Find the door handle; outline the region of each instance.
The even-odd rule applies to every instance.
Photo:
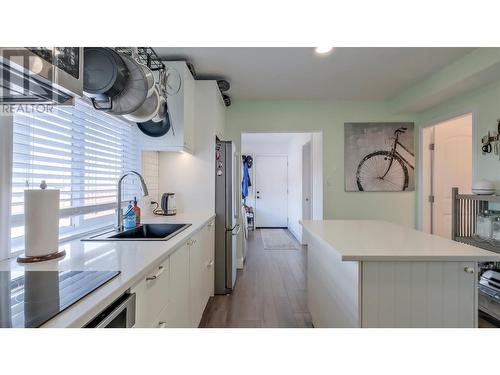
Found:
[[[237,229],[236,233],[232,233],[233,236],[235,236],[239,234],[241,230],[241,226],[238,224],[236,224]]]
[[[210,260],[207,264],[206,267],[209,268],[213,266],[214,262],[214,260]]]
[[[146,277],[146,281],[150,281],[155,280],[163,273],[164,269],[164,267],[159,265],[158,270],[154,275]]]
[[[470,274],[473,274],[474,272],[474,268],[472,267],[466,267],[465,266],[464,271]]]

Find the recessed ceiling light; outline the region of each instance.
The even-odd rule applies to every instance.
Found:
[[[327,54],[333,51],[334,48],[332,47],[316,47],[315,52],[318,54]]]

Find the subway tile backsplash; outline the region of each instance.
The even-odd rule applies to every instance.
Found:
[[[149,195],[148,201],[155,200],[157,203],[159,199],[159,152],[155,151],[142,151],[142,174],[148,187]],[[147,207],[147,203],[145,201],[142,206]]]

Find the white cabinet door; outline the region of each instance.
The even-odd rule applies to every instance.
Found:
[[[198,327],[209,298],[213,295],[214,283],[214,223],[213,221],[208,224],[189,241],[190,263],[190,301],[191,323],[192,327]]]
[[[477,268],[475,262],[441,262],[437,261],[427,262],[422,261],[404,262],[378,262],[374,261],[362,263],[362,290],[361,294],[362,302],[362,327],[429,328],[470,328],[477,327]]]
[[[206,227],[204,231],[204,238],[203,242],[205,251],[205,265],[204,274],[205,280],[204,282],[207,299],[214,295],[214,283],[215,245],[215,221],[211,221]]]
[[[165,65],[171,70],[170,78],[172,87],[180,84],[179,91],[174,95],[168,95],[167,102],[171,124],[171,128],[165,135],[158,137],[152,137],[139,133],[140,146],[142,150],[159,151],[186,151],[191,153],[195,153],[194,131],[195,89],[195,81],[186,64],[184,61],[164,61]]]
[[[131,292],[136,294],[136,328],[147,328],[156,326],[155,320],[162,309],[166,306],[168,298],[169,272],[169,259],[168,259],[160,265],[154,268],[135,286],[131,290]]]
[[[276,155],[268,156],[262,156],[256,155],[254,164],[255,170],[255,208],[255,223],[256,227],[288,227],[287,196],[288,183],[287,178],[288,174],[287,169],[287,156],[280,156]]]
[[[204,242],[205,238],[204,234],[205,228],[189,241],[190,265],[190,302],[191,326],[198,327],[200,321],[208,298],[206,294],[205,276],[206,272],[205,255]]]
[[[170,277],[167,319],[167,327],[191,327],[190,311],[189,307],[190,303],[189,299],[189,286],[190,278],[189,273],[190,269],[189,264],[189,249],[187,243],[174,252],[170,257]]]

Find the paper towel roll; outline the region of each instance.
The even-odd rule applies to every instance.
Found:
[[[24,197],[25,223],[25,255],[30,257],[47,255],[58,251],[59,225],[59,208],[60,190],[51,190],[39,189],[37,190],[24,190]]]

